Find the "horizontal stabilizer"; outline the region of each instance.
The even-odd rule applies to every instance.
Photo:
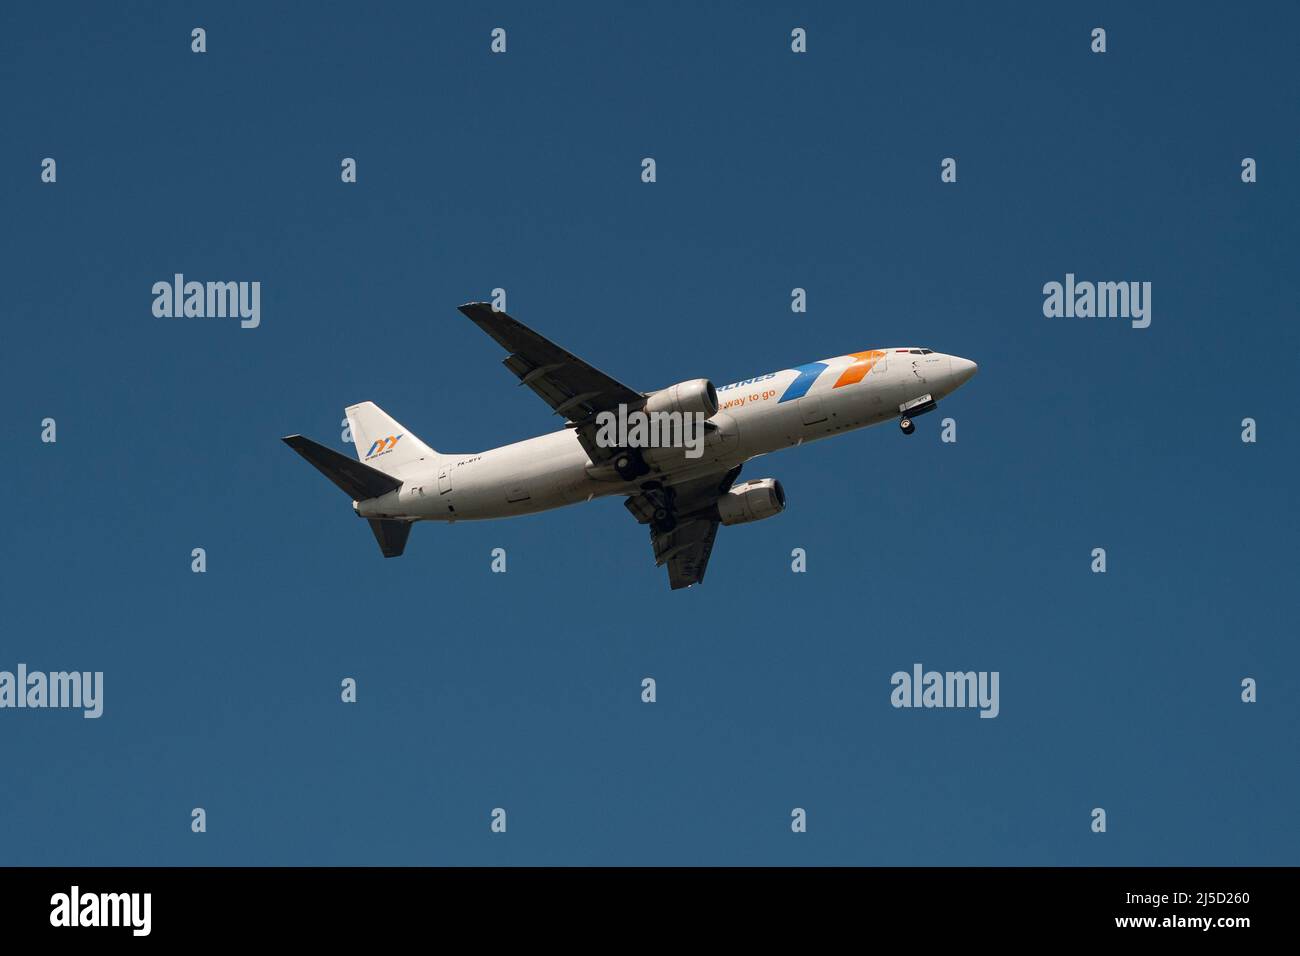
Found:
[[[401,486],[401,480],[391,476],[300,435],[294,435],[281,439],[354,500],[360,501],[380,496]],[[401,543],[405,543],[405,532]],[[396,553],[401,554],[400,545]]]
[[[400,556],[403,552],[409,536],[412,522],[396,520],[367,519],[385,558]]]

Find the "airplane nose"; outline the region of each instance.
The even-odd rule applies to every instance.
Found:
[[[978,365],[970,360],[955,356],[950,356],[950,371],[953,377],[955,387],[961,386],[974,376],[978,369]]]

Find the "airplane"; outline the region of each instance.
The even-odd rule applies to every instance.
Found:
[[[656,566],[667,566],[671,590],[690,587],[704,578],[718,528],[765,519],[784,511],[786,500],[782,484],[771,477],[736,483],[743,465],[755,457],[897,418],[905,436],[914,433],[913,418],[931,411],[977,372],[975,361],[918,347],[872,349],[813,362],[715,388],[708,379],[691,380],[645,394],[613,379],[490,304],[475,301],[458,309],[509,353],[502,364],[567,422],[561,430],[482,452],[449,455],[432,449],[371,401],[345,409],[358,461],[298,434],[281,439],[353,499],[354,513],[367,520],[385,558],[403,554],[413,522],[482,520],[536,513],[598,498],[623,495],[626,509],[649,530]],[[599,422],[617,412],[680,413],[703,421],[703,437],[692,447],[617,446],[602,438]]]

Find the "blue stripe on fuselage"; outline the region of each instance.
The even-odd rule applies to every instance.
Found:
[[[778,404],[803,397],[809,390],[818,377],[829,367],[826,363],[818,362],[813,362],[794,368],[799,373],[778,401]]]

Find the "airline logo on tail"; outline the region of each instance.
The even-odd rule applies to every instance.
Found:
[[[367,461],[379,456],[387,453],[392,450],[403,435],[398,435],[376,440],[371,446],[364,459]]]

